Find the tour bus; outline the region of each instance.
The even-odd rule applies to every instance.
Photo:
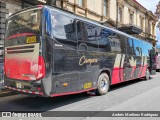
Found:
[[[155,59],[156,69],[158,72],[160,69],[160,48],[157,47],[156,50],[156,55]]]
[[[149,79],[151,74],[155,74],[152,58],[154,55],[151,44],[114,29],[107,27],[96,22],[73,14],[57,8],[44,5],[44,6],[39,5],[37,6],[22,10],[10,16],[7,20],[6,27],[4,55],[4,80],[6,88],[25,94],[48,97],[53,97],[72,94],[93,91],[98,95],[103,95],[108,92],[110,85],[112,85],[139,78]]]

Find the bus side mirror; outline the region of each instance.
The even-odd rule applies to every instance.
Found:
[[[156,52],[156,56],[158,56],[158,52]]]

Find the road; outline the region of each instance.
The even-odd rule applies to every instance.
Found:
[[[52,98],[31,97],[24,95],[16,95],[5,97],[0,98],[0,111],[43,111],[43,113],[49,111],[160,111],[160,72],[158,73],[157,71],[157,73],[152,79],[147,81],[140,79],[130,81],[120,84],[112,86],[109,93],[105,95],[101,96],[93,96],[85,94],[81,94]],[[82,117],[76,119],[81,119],[94,120],[97,118],[89,118]]]

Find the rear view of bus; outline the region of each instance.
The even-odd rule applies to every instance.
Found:
[[[45,69],[44,60],[42,56],[41,49],[41,43],[40,39],[41,33],[41,14],[42,10],[40,6],[36,8],[31,8],[17,13],[11,16],[7,19],[6,29],[5,42],[5,59],[4,63],[5,79],[5,84],[8,88],[22,92],[30,93],[35,94],[42,94],[40,87],[41,87],[38,83],[34,82],[42,79],[45,75]]]

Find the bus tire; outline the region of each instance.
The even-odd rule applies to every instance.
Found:
[[[109,76],[105,73],[101,73],[103,74],[100,74],[98,78],[97,85],[96,95],[102,95],[106,94],[109,90],[110,84]]]
[[[150,72],[148,68],[146,70],[146,75],[145,73],[146,77],[145,75],[145,80],[149,80],[150,78]]]

